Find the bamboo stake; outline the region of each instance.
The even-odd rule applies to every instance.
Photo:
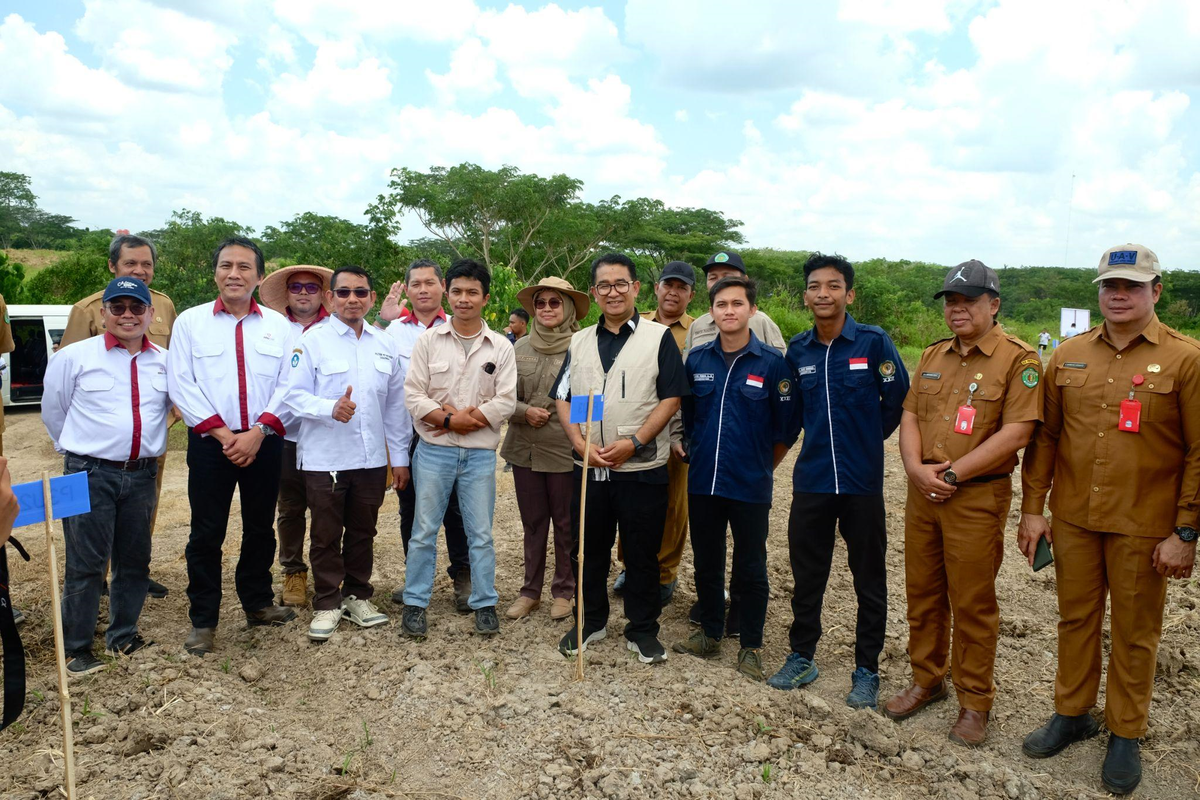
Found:
[[[65,787],[68,800],[76,800],[75,778],[75,765],[73,747],[73,728],[65,653],[60,600],[60,590],[57,571],[57,556],[51,521],[53,517],[49,473],[43,470],[42,479],[44,500],[46,544],[50,584],[51,614],[53,620],[59,687],[60,710],[63,724]]]
[[[594,393],[589,391],[584,437],[585,441],[583,456],[583,463],[580,508],[579,513],[579,538],[577,592],[577,649],[576,680],[582,681],[584,677],[583,653],[584,649],[584,629],[583,625],[584,613],[583,590],[585,513],[590,451],[590,437],[594,398]]]

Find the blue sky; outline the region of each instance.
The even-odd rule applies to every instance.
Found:
[[[713,207],[741,220],[750,245],[839,251],[855,259],[883,256],[953,263],[974,257],[993,265],[1060,264],[1089,267],[1108,245],[1131,239],[1156,249],[1166,267],[1200,267],[1200,110],[1200,4],[1185,1],[1048,3],[1032,0],[845,0],[815,3],[642,0],[600,3],[372,2],[368,0],[280,0],[276,3],[88,0],[81,2],[7,2],[0,11],[0,169],[29,173],[43,205],[92,226],[154,228],[182,207],[239,220],[258,229],[309,209],[359,220],[365,205],[386,186],[389,169],[469,162],[580,177],[587,198],[653,196],[670,204]],[[415,219],[405,219],[402,239],[424,235]]]

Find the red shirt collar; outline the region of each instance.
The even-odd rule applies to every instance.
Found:
[[[419,324],[419,320],[409,307],[405,306],[402,310],[400,315],[397,321],[401,323]],[[439,319],[444,323],[448,318],[443,308],[439,308],[434,318]]]
[[[222,312],[229,313],[220,297],[218,297],[215,302],[213,313],[215,315]],[[262,313],[255,299],[250,297],[249,313],[262,316]]]
[[[321,305],[315,318],[303,328],[305,332],[314,325],[330,315],[324,305]],[[285,313],[289,321],[294,323],[298,322],[294,317],[289,307],[285,309]]]
[[[111,350],[117,347],[123,347],[120,341],[110,333],[106,331],[104,334],[104,343],[106,351]],[[142,349],[138,352],[144,352],[150,349],[158,350],[157,346],[152,343],[144,334],[143,336]]]

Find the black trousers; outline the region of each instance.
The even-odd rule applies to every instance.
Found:
[[[688,494],[688,507],[699,609],[698,618],[707,636],[718,640],[723,635],[725,626],[724,594],[726,554],[726,526],[733,536],[732,585],[737,587],[741,648],[761,648],[769,594],[766,541],[768,536],[770,504],[749,503],[711,495]]]
[[[658,556],[668,505],[667,485],[631,481],[597,481],[589,479],[585,511],[586,521],[583,576],[580,581],[578,559],[579,525],[578,514],[572,516],[572,570],[584,603],[584,628],[590,632],[605,626],[609,616],[608,579],[611,563],[611,553],[618,531],[625,559],[626,579],[624,593],[624,608],[628,623],[625,627],[625,636],[633,641],[646,636],[657,637],[659,629],[658,618],[661,611]],[[580,467],[573,471],[573,508],[579,508],[581,485]]]
[[[195,628],[216,628],[222,597],[222,548],[225,540],[234,490],[239,490],[243,530],[234,583],[239,600],[248,613],[273,605],[271,570],[275,555],[276,542],[273,526],[281,474],[283,442],[277,435],[264,438],[254,461],[247,467],[237,467],[224,455],[220,442],[212,437],[203,437],[189,429],[187,459],[189,469],[188,492],[191,511],[191,532],[185,551],[188,575],[189,616]]]
[[[794,493],[788,528],[789,552],[795,585],[792,601],[793,621],[790,631],[791,650],[808,659],[814,658],[817,644],[822,632],[821,617],[824,593],[830,572],[835,543],[835,527],[839,529],[846,544],[849,565],[858,602],[855,657],[856,665],[878,673],[878,659],[883,646],[887,619],[886,552],[886,528],[883,495],[853,495]]]
[[[453,579],[461,572],[470,574],[469,548],[458,500],[457,488],[451,494],[443,520],[448,556],[447,574]],[[416,495],[415,490],[415,471],[410,469],[410,481],[404,490],[398,492],[402,545],[406,558],[415,518]],[[410,462],[420,438],[414,431],[410,447]]]

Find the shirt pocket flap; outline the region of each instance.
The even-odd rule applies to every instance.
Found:
[[[152,376],[151,383],[155,390],[161,392],[168,392],[168,380],[166,374],[157,374]]]
[[[1058,370],[1055,376],[1055,384],[1059,387],[1078,387],[1083,386],[1086,382],[1088,377],[1088,373],[1083,371],[1067,370]]]
[[[393,370],[393,364],[390,358],[386,359],[379,357],[375,357],[374,364],[376,371],[390,376]]]
[[[280,345],[267,341],[260,341],[255,344],[255,350],[259,353],[269,357],[278,358],[283,357],[283,349]]]
[[[714,382],[710,381],[700,381],[692,383],[691,390],[692,394],[696,396],[705,396],[713,392],[715,388]]]
[[[81,376],[79,380],[79,388],[85,391],[108,391],[113,389],[115,385],[115,380],[114,376],[103,373],[90,373]]]
[[[324,375],[330,375],[344,373],[349,370],[349,362],[344,360],[331,360],[327,361],[322,361],[319,366],[320,373]]]
[[[1153,376],[1140,387],[1136,387],[1135,391],[1143,391],[1155,394],[1170,394],[1173,390],[1174,377],[1168,376]]]
[[[428,370],[431,375],[447,371],[450,366],[449,362],[441,361],[431,361],[428,365]]]
[[[874,385],[874,376],[869,372],[860,372],[856,371],[845,375],[845,386],[852,388],[862,388]]]
[[[1003,397],[1004,387],[1004,383],[997,383],[979,386],[973,394],[972,398],[973,402],[978,401],[986,402],[999,400]]]
[[[193,356],[197,358],[207,358],[221,355],[224,351],[224,345],[220,342],[205,342],[203,343],[197,343],[193,345],[192,350]]]
[[[915,389],[918,394],[934,395],[940,393],[942,386],[941,381],[926,380],[915,385]]]

